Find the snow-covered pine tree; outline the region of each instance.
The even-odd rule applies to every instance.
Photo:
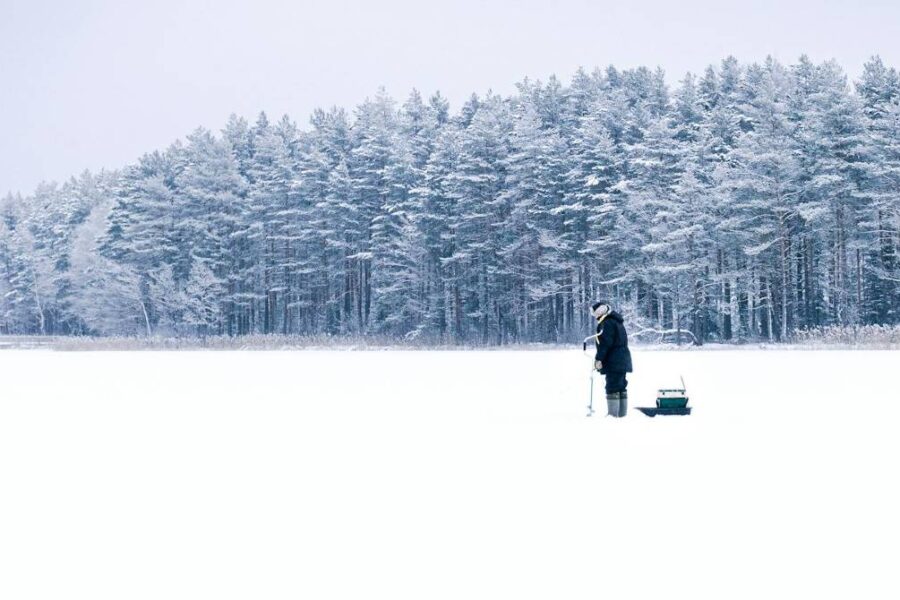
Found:
[[[507,102],[492,93],[480,101],[468,125],[460,134],[460,150],[455,170],[446,178],[446,193],[451,197],[456,208],[450,219],[451,234],[455,240],[454,254],[443,262],[450,267],[451,307],[451,321],[459,324],[455,339],[475,341],[481,343],[497,342],[500,338],[498,294],[502,284],[497,276],[499,240],[510,209],[508,201],[500,196],[505,178],[504,164],[508,151],[508,131],[510,124]]]
[[[856,86],[861,101],[872,146],[872,169],[869,173],[868,183],[871,200],[864,211],[861,223],[863,242],[860,246],[866,267],[863,284],[864,300],[859,308],[863,322],[896,322],[900,308],[900,108],[900,76],[894,68],[888,69],[877,55],[866,63],[862,77]]]
[[[181,159],[183,165],[176,176],[175,183],[179,217],[176,227],[189,259],[190,268],[184,288],[187,322],[202,334],[218,334],[227,332],[230,310],[235,304],[235,289],[229,285],[238,267],[236,255],[233,248],[237,233],[245,229],[244,217],[247,213],[244,200],[246,196],[246,182],[238,170],[238,164],[227,142],[216,138],[207,130],[199,129],[188,136]]]

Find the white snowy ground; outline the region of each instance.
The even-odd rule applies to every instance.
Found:
[[[5,351],[0,361],[0,599],[361,599],[788,598],[898,598],[900,495],[897,488],[900,453],[900,352],[788,352],[770,351],[636,352],[630,404],[652,406],[654,389],[673,385],[684,374],[695,415],[649,419],[632,409],[623,421],[603,417],[604,398],[598,394],[599,415],[586,419],[589,360],[578,352],[235,352],[85,353]]]

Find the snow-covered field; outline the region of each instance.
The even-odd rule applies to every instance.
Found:
[[[900,548],[900,493],[897,488],[900,453],[900,352],[636,351],[630,405],[653,405],[654,389],[687,380],[694,415],[650,419],[632,410],[624,420],[586,416],[589,360],[576,351],[493,352],[116,352],[68,353],[37,350],[0,352],[0,598],[183,599],[546,598],[900,598],[896,567]]]

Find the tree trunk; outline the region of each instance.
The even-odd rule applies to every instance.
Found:
[[[785,225],[785,217],[783,214],[779,220],[781,232],[781,280],[782,285],[781,312],[781,333],[780,337],[781,341],[787,340],[788,324],[788,301],[789,285],[788,281],[789,277],[789,249],[790,243]]]

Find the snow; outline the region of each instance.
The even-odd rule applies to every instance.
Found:
[[[492,352],[66,352],[9,350],[0,353],[4,391],[0,404],[0,598],[45,598],[393,598],[896,598],[900,495],[896,487],[898,440],[897,352],[859,351],[636,351],[630,405],[652,405],[655,388],[674,386],[683,374],[695,412],[691,417],[645,417],[631,409],[626,419],[585,418],[590,360],[577,351]]]

